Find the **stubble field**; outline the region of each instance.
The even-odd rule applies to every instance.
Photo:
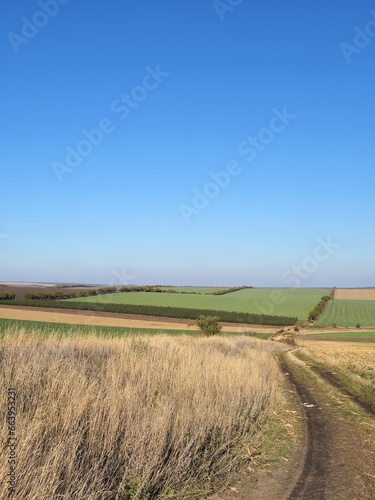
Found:
[[[334,297],[335,299],[352,300],[375,300],[375,289],[336,289]]]

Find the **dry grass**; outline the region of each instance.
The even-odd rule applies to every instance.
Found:
[[[12,328],[6,332],[0,343],[1,393],[5,403],[8,386],[17,390],[17,484],[15,499],[53,500],[58,499],[92,499],[203,498],[216,484],[228,481],[246,458],[244,450],[258,448],[262,438],[262,427],[275,408],[275,396],[280,375],[273,355],[279,347],[272,343],[249,338],[202,338],[157,336],[145,338],[104,339],[93,336],[61,337],[26,333]],[[9,471],[4,446],[0,469],[0,498],[7,498],[6,475]],[[5,410],[6,404],[0,406],[0,426],[3,443],[8,434]]]
[[[375,378],[375,345],[371,344],[361,344],[346,342],[321,342],[310,341],[306,342],[302,342],[304,352],[314,358],[323,362],[329,366],[356,373],[368,372],[369,374],[373,373]]]
[[[334,299],[358,300],[375,300],[375,289],[336,289]]]

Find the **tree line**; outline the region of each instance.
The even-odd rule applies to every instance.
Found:
[[[322,297],[320,301],[309,314],[308,317],[309,321],[314,321],[318,319],[319,317],[323,312],[326,306],[329,301],[334,299],[335,289],[336,288],[333,288],[330,293],[330,295],[326,295]]]
[[[239,287],[232,287],[224,289],[220,289],[220,290],[208,293],[206,294],[209,295],[223,295],[246,289],[253,288],[255,287],[247,286],[241,286]]]

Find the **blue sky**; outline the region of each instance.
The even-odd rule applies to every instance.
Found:
[[[43,0],[22,0],[0,8],[0,46],[2,61],[0,280],[15,280],[108,283],[285,286],[375,286],[373,251],[375,244],[373,188],[374,184],[374,148],[375,7],[373,2],[313,2],[164,0],[90,2]]]

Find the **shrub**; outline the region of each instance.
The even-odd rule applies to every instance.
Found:
[[[115,293],[117,292],[117,288],[115,287],[101,287],[103,288],[99,288],[97,291],[98,294],[104,294]]]
[[[203,336],[211,336],[220,334],[221,330],[221,325],[219,325],[219,318],[216,316],[199,316],[195,322],[193,324],[199,327]]]
[[[244,336],[255,337],[256,337],[257,333],[256,331],[248,330],[247,329],[244,333]]]
[[[12,292],[6,292],[4,293],[0,293],[0,300],[11,300],[15,299],[15,294]]]

